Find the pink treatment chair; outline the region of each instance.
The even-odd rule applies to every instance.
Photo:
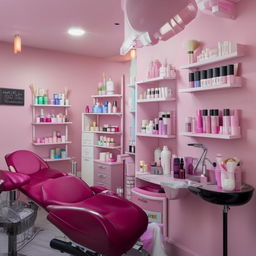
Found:
[[[114,256],[119,256],[125,253],[131,249],[142,234],[146,231],[148,223],[148,218],[143,210],[133,203],[116,195],[116,194],[101,187],[90,187],[83,181],[77,177],[66,175],[68,174],[51,169],[42,159],[32,152],[22,150],[6,155],[6,162],[10,170],[12,175],[22,175],[27,178],[26,183],[19,187],[22,192],[46,210],[48,213],[47,219],[65,234],[71,241],[70,243],[54,239],[50,242],[50,246],[55,249],[74,255],[83,256],[97,255]]]

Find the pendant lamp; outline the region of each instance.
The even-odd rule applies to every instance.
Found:
[[[21,39],[20,35],[16,34],[14,37],[14,53],[16,54],[21,52]]]

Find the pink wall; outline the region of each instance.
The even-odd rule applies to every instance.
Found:
[[[177,152],[180,156],[185,155],[199,156],[199,150],[189,148],[187,144],[195,141],[206,145],[209,149],[209,156],[212,160],[218,152],[228,156],[236,156],[240,158],[245,172],[244,182],[256,186],[255,161],[256,141],[255,129],[256,125],[255,113],[256,77],[255,73],[256,61],[256,38],[253,27],[256,22],[255,12],[256,8],[256,1],[241,1],[238,5],[239,17],[235,20],[223,19],[199,13],[197,18],[178,35],[166,42],[162,42],[155,46],[138,50],[138,80],[145,79],[149,63],[153,59],[159,59],[163,61],[166,57],[176,68],[187,63],[187,57],[183,48],[183,41],[190,39],[195,39],[203,42],[207,47],[214,47],[219,40],[231,40],[248,46],[246,56],[238,60],[242,63],[242,76],[246,78],[246,83],[242,88],[227,90],[206,92],[195,94],[178,94],[177,109],[178,131],[183,131],[185,116],[194,116],[197,108],[208,108],[217,107],[221,109],[226,107],[242,109],[242,127],[243,139],[230,141],[200,138],[196,139],[178,136],[177,141]],[[191,195],[185,199],[170,202],[170,213],[169,217],[171,238],[176,245],[185,249],[193,255],[204,256],[211,256],[222,255],[222,207],[205,202],[193,195]],[[229,248],[231,256],[254,255],[256,248],[255,238],[256,234],[256,223],[255,219],[256,209],[255,195],[250,202],[244,206],[231,208],[229,223]],[[181,70],[176,84],[178,88],[186,87],[188,79],[188,72]]]
[[[70,110],[70,116],[73,123],[70,127],[70,137],[73,142],[70,147],[70,155],[75,157],[80,166],[81,146],[81,114],[84,110],[85,104],[92,104],[92,100],[91,95],[96,93],[97,86],[104,71],[106,72],[107,76],[111,76],[116,83],[120,84],[121,74],[128,72],[128,63],[117,63],[105,61],[103,59],[91,58],[83,56],[43,50],[32,48],[23,48],[22,54],[17,56],[12,53],[12,46],[1,42],[0,47],[0,87],[15,88],[25,89],[25,106],[0,106],[0,116],[1,120],[0,137],[0,169],[6,169],[6,165],[4,159],[4,154],[20,149],[36,150],[31,144],[32,132],[31,123],[31,93],[29,87],[30,83],[35,83],[37,87],[45,88],[49,88],[50,93],[61,91],[65,87],[71,88],[70,103],[72,106]],[[70,168],[69,162],[61,163],[53,163],[52,166],[58,168]]]

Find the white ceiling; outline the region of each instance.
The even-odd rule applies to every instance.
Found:
[[[23,45],[39,48],[54,50],[96,57],[110,57],[119,55],[119,50],[124,38],[124,26],[123,13],[121,9],[121,0],[0,0],[0,41],[7,42],[13,42],[13,36],[17,33],[21,35]],[[66,32],[70,26],[78,26],[84,28],[88,33],[82,37],[76,38],[69,36]],[[115,22],[120,22],[119,26],[114,25]]]

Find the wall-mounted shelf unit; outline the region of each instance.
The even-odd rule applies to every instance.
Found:
[[[178,89],[179,93],[192,93],[206,91],[217,90],[222,89],[235,88],[239,88],[243,85],[240,83],[236,84],[226,84],[215,86],[204,88],[200,87],[194,88],[188,88]]]
[[[69,139],[69,126],[73,123],[67,120],[68,116],[68,110],[72,105],[61,105],[39,104],[31,104],[32,112],[32,145],[37,147],[45,147],[40,154],[44,155],[43,157],[46,162],[55,162],[71,160],[74,158],[68,156],[68,146],[72,143]],[[55,119],[53,122],[53,116],[59,116],[57,115],[60,114],[65,118],[65,122],[56,121],[57,117]],[[44,118],[49,119],[48,122],[40,122],[42,117],[41,113],[45,111],[49,113],[46,113]],[[57,140],[57,137],[53,139],[53,134],[59,132],[61,137],[65,137],[60,139],[61,141]],[[59,156],[56,152],[54,155],[50,153],[50,150],[56,150],[57,153],[57,149],[58,147],[58,152],[62,152]],[[52,128],[56,126],[57,131],[54,131]],[[58,146],[55,148],[47,148],[51,146]]]
[[[100,115],[105,116],[114,115],[118,115],[119,116],[123,114],[121,113],[84,113],[84,115]]]
[[[101,105],[107,101],[114,101],[117,103],[118,113],[82,113],[82,170],[81,174],[83,179],[90,185],[101,186],[111,190],[116,191],[117,187],[123,187],[123,162],[115,162],[101,161],[103,157],[104,153],[111,153],[114,159],[120,154],[124,153],[124,139],[123,135],[124,123],[124,77],[122,75],[120,93],[109,95],[92,95],[92,98],[97,100]],[[109,124],[108,128],[114,128],[119,132],[109,131],[101,131],[107,124]],[[112,146],[106,146],[105,141],[109,141],[113,139]],[[92,124],[96,125],[98,129],[94,129]]]
[[[43,104],[33,104],[30,106],[35,107],[50,107],[59,108],[57,107],[62,108],[69,108],[72,106],[70,105],[57,105]]]
[[[180,69],[190,69],[199,68],[208,65],[214,64],[216,63],[225,61],[234,59],[240,57],[244,56],[244,52],[243,47],[242,45],[238,45],[238,49],[237,52],[228,55],[213,57],[215,58],[210,58],[206,60],[194,63],[181,66],[180,65]]]
[[[149,134],[141,133],[137,133],[137,136],[144,137],[158,138],[171,139],[175,139],[176,137],[176,135],[163,135]]]
[[[95,98],[116,98],[114,97],[121,98],[122,96],[122,94],[113,94],[111,95],[93,95],[90,97]]]
[[[229,140],[233,139],[237,139],[241,138],[241,135],[232,135],[216,134],[200,133],[184,132],[183,132],[179,134],[183,136],[196,137],[207,138],[224,139]]]
[[[144,103],[159,102],[165,102],[174,101],[177,99],[175,98],[172,97],[168,98],[163,98],[147,99],[139,99],[138,98],[137,103]]]
[[[69,144],[73,143],[70,141],[65,141],[67,142],[63,142],[49,143],[31,143],[35,146],[40,146],[55,145],[62,145]]]

